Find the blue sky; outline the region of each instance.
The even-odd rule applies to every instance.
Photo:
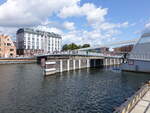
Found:
[[[2,33],[14,36],[17,29],[21,27],[31,27],[31,28],[44,30],[61,34],[63,38],[63,44],[68,43],[74,42],[79,44],[88,43],[95,45],[99,45],[101,44],[124,40],[129,40],[140,37],[142,30],[149,28],[150,24],[150,12],[149,14],[150,9],[149,4],[150,4],[150,0],[58,0],[52,1],[54,0],[48,0],[43,2],[40,0],[30,0],[30,2],[27,0],[0,0],[0,29],[1,33]]]

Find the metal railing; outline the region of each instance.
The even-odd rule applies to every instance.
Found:
[[[110,57],[117,58],[121,58],[124,56],[120,55],[114,55],[110,54],[98,53],[93,52],[79,51],[62,51],[60,52],[56,52],[45,54],[35,55],[38,56],[46,56],[50,55],[48,56],[57,55],[72,55],[76,56],[74,55],[85,56],[91,56],[104,57]]]
[[[126,102],[122,104],[119,108],[115,109],[117,110],[112,113],[129,113],[134,107],[137,103],[145,94],[150,88],[150,81],[149,84],[145,84],[143,87],[142,86],[140,90],[135,93],[132,97],[128,98]]]
[[[150,54],[146,53],[148,54],[139,53],[135,53],[137,54],[130,54],[129,58],[131,59],[142,60],[150,60]]]

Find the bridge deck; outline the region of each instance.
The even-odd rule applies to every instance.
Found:
[[[150,113],[150,89],[139,101],[131,111],[130,113]]]

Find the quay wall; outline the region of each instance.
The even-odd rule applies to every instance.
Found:
[[[37,62],[36,58],[32,57],[30,58],[0,58],[0,65],[3,64],[23,64],[36,63]]]

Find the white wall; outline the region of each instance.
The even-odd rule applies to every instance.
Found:
[[[22,33],[19,33],[17,37],[25,37],[24,43],[25,45],[25,49],[39,49],[36,47],[38,46],[39,48],[40,49],[47,53],[47,52],[51,52],[52,53],[54,51],[60,51],[61,49],[61,40],[63,39],[51,37],[46,36],[48,37],[46,39],[44,35],[43,37],[40,35],[28,33],[24,33],[22,36]],[[37,45],[37,42],[39,42],[38,45]],[[28,45],[29,40],[30,42]],[[34,43],[32,42],[34,41]],[[34,40],[33,39],[34,37]],[[34,48],[33,47],[34,45]]]

